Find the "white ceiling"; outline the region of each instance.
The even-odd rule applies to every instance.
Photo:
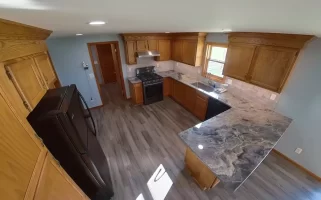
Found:
[[[163,32],[167,31],[174,32],[222,32],[222,30],[264,32],[274,32],[321,35],[321,0],[223,0],[159,0],[155,1],[151,0],[65,0],[0,0],[0,18],[11,20],[43,28],[53,30],[53,36],[61,36],[74,35],[78,33],[88,34],[107,33],[142,32]],[[105,26],[93,27],[86,24],[88,22],[94,20],[103,20],[108,22]]]

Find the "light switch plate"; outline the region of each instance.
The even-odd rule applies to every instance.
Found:
[[[303,150],[301,148],[297,148],[295,151],[295,153],[300,154],[301,154]]]
[[[95,77],[93,73],[90,73],[89,76],[90,79],[93,79]]]

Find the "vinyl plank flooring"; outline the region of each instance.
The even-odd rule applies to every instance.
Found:
[[[292,199],[315,200],[321,199],[321,183],[275,153],[271,153],[258,168],[240,188],[235,192],[225,190],[222,184],[208,191],[202,191],[184,169],[184,156],[186,148],[185,144],[178,138],[178,133],[200,123],[198,119],[178,104],[169,98],[165,97],[163,101],[144,106],[133,106],[129,100],[124,100],[121,96],[117,84],[101,85],[102,93],[102,99],[105,104],[103,107],[92,110],[98,132],[98,139],[107,158],[110,167],[112,180],[115,194],[113,200],[135,200],[141,193],[145,200],[153,200],[152,196],[147,185],[147,183],[159,165],[163,165],[168,175],[173,183],[165,199],[170,200],[271,200],[288,200]]]

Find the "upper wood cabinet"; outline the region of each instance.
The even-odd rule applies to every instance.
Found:
[[[298,53],[308,40],[309,40],[314,36],[306,35],[280,34],[263,33],[229,33],[229,44],[224,67],[223,74],[240,80],[245,81],[270,90],[280,93],[296,60]]]
[[[44,81],[40,75],[35,63],[33,59],[31,58],[22,61],[11,64],[5,66],[8,75],[11,80],[19,93],[26,107],[31,111],[38,103],[41,99],[45,93],[47,89],[47,87]]]
[[[34,133],[30,127],[24,127],[12,110],[12,108],[4,98],[5,94],[0,91],[0,121],[1,125],[0,134],[1,139],[0,142],[0,181],[0,193],[1,199],[24,199],[30,193],[29,188],[34,181],[31,181],[35,173],[35,169],[44,147],[34,137]]]
[[[33,58],[39,70],[42,77],[45,81],[46,84],[48,88],[51,88],[54,84],[57,79],[52,65],[51,64],[50,60],[47,54],[42,54],[44,55],[40,55],[33,57]]]
[[[178,61],[179,62],[183,62],[183,61],[182,57],[183,58],[182,54],[183,48],[183,40],[173,40],[172,43],[172,60]]]
[[[126,46],[125,44],[126,50],[126,58],[127,64],[136,64],[136,42],[134,41],[126,41]]]
[[[79,200],[88,199],[86,195],[80,190],[70,178],[56,162],[53,158],[49,152],[48,154],[41,173],[38,187],[33,200],[41,200],[45,199],[52,200],[58,199]]]
[[[159,58],[158,56],[158,61],[163,61],[170,60],[171,58],[171,41],[169,40],[158,40],[158,50],[160,54]]]
[[[250,82],[259,86],[269,89],[273,91],[281,91],[286,79],[288,76],[296,58],[299,50],[295,49],[279,47],[274,47],[262,46],[257,48],[254,58],[253,58],[251,70],[249,74],[249,78]]]
[[[171,37],[173,37],[172,50],[172,60],[184,63],[189,65],[196,66],[201,66],[205,40],[206,34],[207,33],[176,33]]]
[[[202,62],[202,57],[206,33],[181,33],[167,34],[163,33],[149,34],[123,34],[123,36],[126,52],[126,63],[130,65],[137,63],[136,52],[151,50],[156,50],[160,52],[160,56],[156,57],[155,56],[155,60],[162,61],[170,60],[171,59],[180,62],[188,64],[194,66],[200,66]]]
[[[139,52],[140,51],[144,51],[148,50],[148,44],[146,40],[137,40],[136,43],[136,51]]]
[[[235,78],[241,80],[246,80],[247,76],[253,56],[254,55],[255,47],[254,45],[242,44],[229,44],[227,52],[226,59],[223,71],[223,74],[227,76]]]
[[[147,49],[151,51],[154,50],[158,50],[158,40],[147,40]]]

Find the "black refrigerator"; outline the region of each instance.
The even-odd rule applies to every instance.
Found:
[[[112,185],[110,175],[108,163],[101,147],[96,137],[96,130],[94,121],[86,103],[74,84],[64,87],[48,90],[39,103],[27,118],[29,122],[36,132],[42,139],[47,148],[60,163],[60,164],[81,189],[92,199],[110,199],[113,195]]]

